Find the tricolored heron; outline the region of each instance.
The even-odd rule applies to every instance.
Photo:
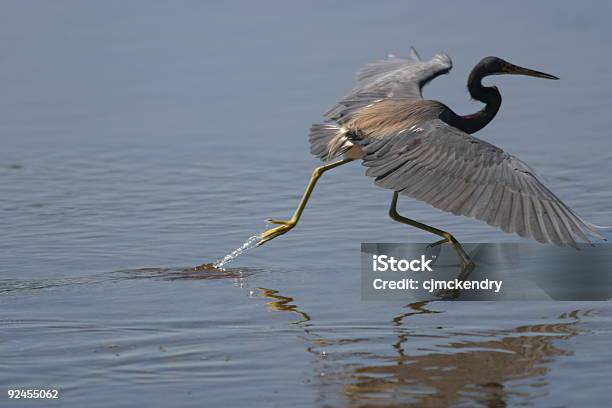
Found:
[[[268,220],[279,225],[260,234],[259,245],[287,232],[297,224],[316,182],[323,173],[336,167],[358,159],[367,167],[366,175],[373,177],[377,185],[394,191],[389,212],[392,219],[435,234],[443,239],[432,245],[447,243],[452,245],[465,265],[471,262],[459,243],[450,233],[402,216],[396,210],[398,195],[403,194],[428,203],[441,210],[482,220],[507,232],[544,243],[575,246],[580,239],[590,243],[589,236],[600,238],[595,226],[580,218],[539,180],[532,169],[519,159],[490,144],[471,135],[485,127],[496,115],[501,104],[501,95],[496,86],[482,86],[482,78],[491,75],[510,74],[557,80],[555,76],[514,65],[498,57],[485,57],[473,68],[468,79],[468,89],[472,98],[485,103],[485,107],[476,113],[463,116],[457,114],[441,102],[423,99],[421,92],[424,85],[438,76],[449,72],[452,67],[451,58],[445,54],[438,54],[428,61],[422,61],[413,47],[408,58],[391,57],[367,64],[358,74],[356,87],[324,115],[326,124],[313,124],[309,134],[311,153],[326,162],[343,155],[341,160],[316,168],[293,216],[288,220]]]

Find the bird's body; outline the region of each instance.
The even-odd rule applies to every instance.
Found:
[[[400,216],[395,209],[399,193],[428,203],[441,210],[482,220],[505,231],[546,243],[575,246],[578,240],[590,242],[589,237],[601,237],[593,226],[578,216],[539,181],[533,170],[519,159],[490,144],[471,135],[485,127],[496,116],[501,104],[501,95],[497,87],[484,87],[481,81],[486,75],[505,74],[518,74],[558,80],[552,75],[515,66],[495,57],[484,58],[473,69],[468,80],[468,89],[472,98],[485,103],[485,107],[474,114],[461,116],[441,102],[423,99],[421,92],[424,85],[436,77],[450,71],[453,63],[446,54],[438,54],[428,61],[422,61],[413,49],[411,56],[405,59],[392,56],[366,65],[358,75],[358,85],[324,115],[327,122],[311,126],[310,137],[311,152],[326,162],[341,156],[345,160],[316,169],[300,206],[290,221],[277,221],[282,225],[262,234],[262,243],[284,233],[295,225],[320,173],[348,161],[360,159],[367,168],[366,175],[373,177],[377,185],[395,191],[390,212],[392,218],[442,236],[446,242],[452,243],[464,259],[459,243],[448,233]]]
[[[440,102],[428,100],[421,100],[409,101],[398,99],[383,99],[378,102],[365,106],[353,114],[349,120],[342,121],[338,128],[326,124],[328,131],[335,133],[330,141],[322,146],[312,146],[323,150],[322,154],[315,154],[325,161],[343,154],[349,153],[351,158],[362,158],[365,154],[358,141],[369,139],[376,140],[382,140],[387,137],[400,134],[412,128],[416,129],[421,124],[439,118],[444,115],[448,108]],[[315,133],[317,125],[313,125],[311,135]]]

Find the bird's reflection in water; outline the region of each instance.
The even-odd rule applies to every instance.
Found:
[[[260,291],[261,296],[273,300],[266,303],[270,310],[292,312],[297,314],[302,317],[299,321],[292,322],[297,324],[307,322],[311,320],[310,316],[306,313],[298,309],[297,306],[291,303],[295,300],[291,297],[287,297],[277,294],[280,293],[276,290],[259,287],[260,288],[256,288]]]
[[[374,327],[376,335],[370,336],[364,335],[364,328],[333,331],[333,335],[323,327],[317,330],[317,323],[305,312],[300,310],[293,298],[279,294],[276,290],[260,288],[262,296],[274,300],[267,303],[270,310],[297,313],[304,319],[297,323],[309,322],[302,327],[306,336],[299,336],[311,344],[305,350],[315,356],[312,383],[316,384],[322,401],[343,400],[348,406],[393,406],[438,407],[454,405],[503,407],[511,403],[528,403],[547,382],[546,376],[553,357],[574,354],[557,344],[559,340],[567,340],[581,332],[577,327],[578,320],[592,312],[575,310],[541,324],[526,325],[504,330],[487,330],[465,333],[442,331],[438,334],[410,326],[416,316],[443,314],[445,312],[428,307],[436,301],[417,302],[407,305],[408,311],[404,311],[393,318],[387,328]],[[518,388],[516,381],[526,380],[529,387]]]
[[[504,386],[509,380],[536,379],[530,384],[545,385],[550,357],[573,354],[555,345],[555,341],[566,340],[579,333],[576,324],[581,312],[575,311],[559,316],[563,322],[521,326],[507,330],[489,331],[475,335],[485,337],[481,340],[466,340],[449,343],[441,349],[437,346],[435,352],[423,354],[421,350],[412,349],[410,342],[412,334],[406,334],[400,329],[397,333],[397,340],[393,345],[397,354],[391,358],[384,358],[384,363],[361,366],[353,369],[350,380],[344,387],[344,393],[354,401],[362,401],[371,397],[393,396],[397,400],[421,407],[434,407],[473,402],[492,407],[506,407],[509,398],[530,399],[525,391],[515,391]],[[408,306],[415,311],[402,314],[393,320],[393,324],[401,328],[410,324],[404,320],[414,314],[440,313],[426,309],[422,303]]]

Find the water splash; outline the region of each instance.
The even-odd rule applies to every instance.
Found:
[[[226,255],[221,259],[218,260],[212,264],[214,268],[223,269],[223,266],[230,262],[239,256],[245,251],[255,246],[260,239],[259,235],[254,235],[247,239],[241,246],[230,253]]]

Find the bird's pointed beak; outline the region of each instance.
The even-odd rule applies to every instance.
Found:
[[[502,72],[506,74],[522,75],[535,77],[554,80],[558,80],[559,78],[555,76],[549,74],[534,70],[529,69],[514,65],[510,63],[506,63],[502,69]]]

